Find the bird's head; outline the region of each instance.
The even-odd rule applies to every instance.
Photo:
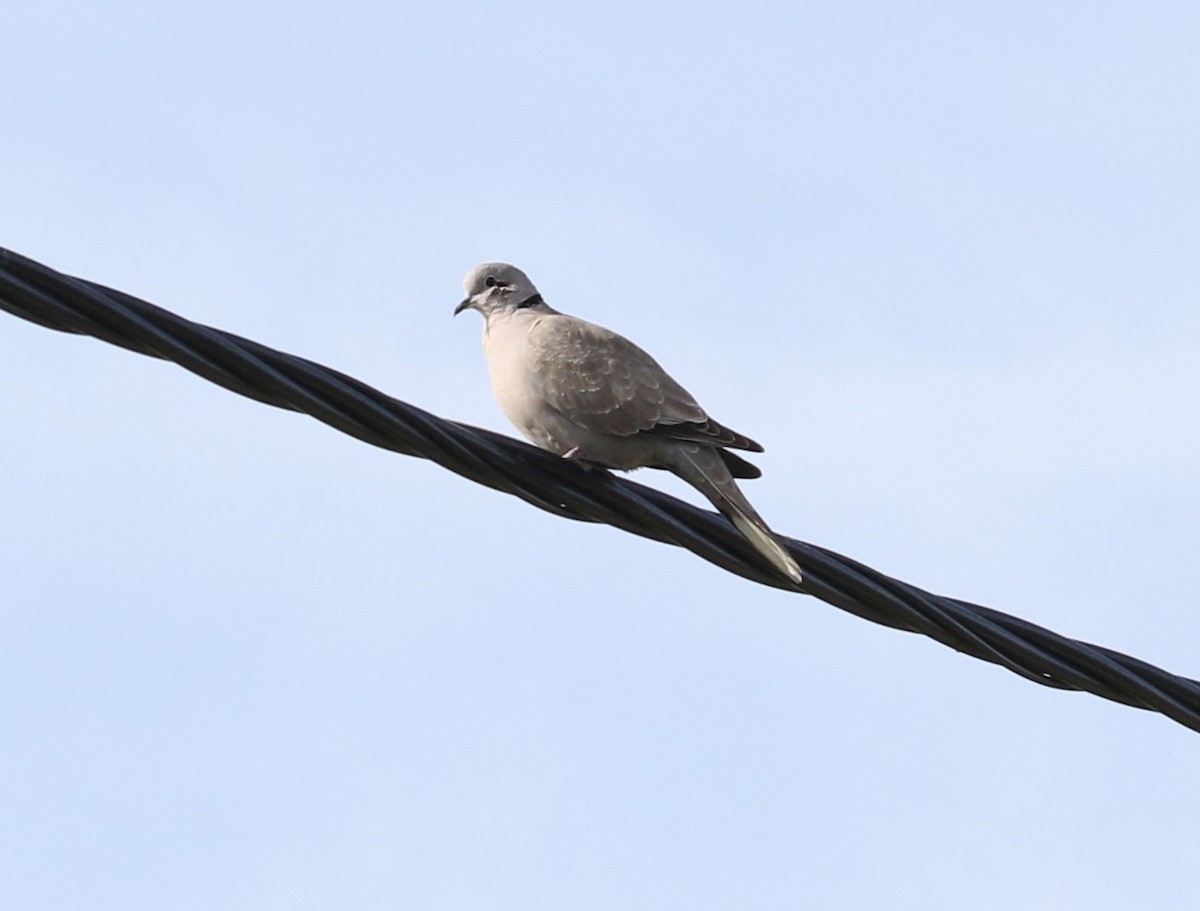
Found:
[[[524,272],[514,266],[503,263],[484,263],[471,270],[464,278],[464,288],[467,296],[455,308],[455,315],[467,309],[477,310],[486,318],[496,314],[539,305],[543,303],[538,290]]]

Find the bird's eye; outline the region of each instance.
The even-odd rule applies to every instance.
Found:
[[[485,280],[486,287],[490,288],[495,286],[498,284],[498,280],[493,276],[488,276]]]

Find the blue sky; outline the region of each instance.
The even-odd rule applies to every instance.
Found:
[[[451,320],[463,272],[484,259],[521,264],[555,306],[619,330],[652,352],[719,419],[767,445],[749,495],[773,526],[938,592],[975,601],[1200,677],[1200,624],[1191,577],[1200,522],[1200,119],[1200,13],[1192,4],[437,4],[63,4],[7,9],[0,45],[4,127],[0,245],[343,371],[443,416],[509,431],[489,392],[474,314]],[[1152,714],[1038,687],[921,638],[875,627],[816,601],[754,587],[667,546],[556,519],[421,462],[373,450],[308,419],[241,400],[170,365],[1,316],[0,467],[0,812],[0,895],[20,909],[580,908],[1194,908],[1200,898],[1196,735]],[[660,476],[639,478],[695,497]]]

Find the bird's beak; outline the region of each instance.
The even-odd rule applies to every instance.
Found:
[[[472,298],[468,297],[461,301],[455,308],[453,315],[456,316],[464,310],[471,308],[472,302]]]

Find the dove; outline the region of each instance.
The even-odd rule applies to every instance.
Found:
[[[735,480],[761,477],[759,469],[729,450],[763,452],[758,443],[717,423],[649,354],[617,333],[551,308],[525,273],[506,263],[484,263],[471,270],[464,279],[465,296],[453,314],[472,308],[485,317],[484,348],[494,395],[505,415],[523,435],[540,448],[584,465],[626,471],[644,467],[666,469],[698,489],[778,572],[797,586],[803,581],[799,567],[740,490]]]

